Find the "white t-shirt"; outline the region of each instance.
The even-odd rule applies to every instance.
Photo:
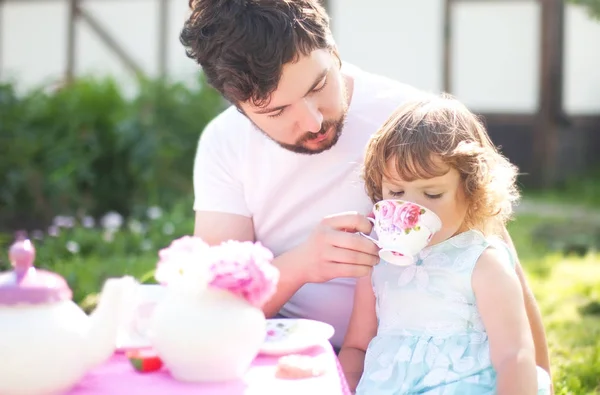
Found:
[[[226,212],[252,217],[256,239],[273,252],[276,256],[304,242],[324,216],[347,211],[356,211],[367,214],[372,207],[359,174],[367,141],[401,103],[423,93],[414,88],[386,78],[365,72],[352,65],[344,64],[343,72],[354,77],[354,89],[344,128],[338,143],[329,150],[315,155],[301,155],[283,149],[254,127],[250,121],[233,107],[228,108],[207,125],[200,139],[194,169],[195,210]],[[284,316],[314,319],[330,323],[337,330],[331,341],[335,347],[341,346],[353,305],[354,279],[339,278],[325,283],[312,283],[304,285],[279,312]]]

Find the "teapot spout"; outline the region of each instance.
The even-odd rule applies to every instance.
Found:
[[[137,282],[133,277],[126,276],[119,278],[113,278],[107,279],[103,286],[99,301],[97,306],[90,316],[90,326],[87,338],[86,345],[88,349],[87,356],[88,364],[88,369],[93,368],[101,364],[111,357],[115,350],[118,331],[120,326],[122,317],[126,309],[132,298]]]

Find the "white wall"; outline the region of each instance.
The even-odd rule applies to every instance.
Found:
[[[564,108],[567,113],[590,114],[600,114],[600,21],[591,20],[583,8],[570,6],[566,9],[565,30],[565,52],[563,97],[564,103]]]
[[[537,0],[509,2],[491,0],[478,2],[456,2],[451,13],[453,32],[452,39],[451,92],[475,110],[496,113],[534,113],[538,106],[541,24],[540,6]],[[429,91],[441,91],[443,68],[443,0],[330,0],[333,28],[343,57],[366,69],[398,79]],[[579,6],[567,5],[565,26],[565,64],[564,87],[565,110],[571,114],[600,114],[600,23],[593,21]]]
[[[534,113],[538,105],[539,77],[540,7],[538,2],[533,0],[520,2],[457,2],[452,10],[452,40],[451,89],[453,94],[477,111],[488,112],[521,113]]]
[[[452,11],[453,32],[452,92],[477,111],[532,113],[538,104],[540,20],[539,6],[536,0],[513,2],[496,1],[456,3]],[[330,0],[333,30],[343,58],[369,70],[395,78],[429,91],[441,91],[443,68],[443,0]],[[1,27],[2,57],[0,67],[0,78],[14,77],[24,89],[61,78],[66,66],[66,44],[68,9],[66,0],[21,3],[14,1],[4,5]],[[569,5],[566,12],[564,96],[566,112],[573,114],[600,113],[600,23],[591,20],[581,8]],[[157,0],[85,0],[83,4],[149,74],[155,75],[158,68],[158,19],[159,5]],[[129,72],[84,22],[80,21],[77,28],[78,33],[76,71],[79,75],[91,73],[110,74],[123,81],[125,87],[134,87]],[[178,38],[187,11],[187,0],[170,0],[170,9],[167,63],[170,76],[189,81],[199,69],[194,62],[186,57]]]
[[[329,0],[333,31],[343,59],[369,70],[389,76],[429,91],[438,91],[442,88],[443,26],[443,0]]]
[[[53,78],[63,72],[65,66],[67,17],[67,9],[66,2],[48,2],[31,4],[20,4],[16,2],[2,5],[1,43],[2,55],[2,78],[13,77],[25,86]]]
[[[1,78],[14,78],[25,89],[62,78],[66,65],[68,6],[66,0],[43,2],[30,2],[24,3],[12,2],[5,4],[2,17],[2,55]],[[158,69],[158,23],[159,3],[155,0],[121,0],[117,1],[85,0],[82,6],[93,15],[142,68],[145,72],[155,76]],[[133,81],[128,70],[85,22],[80,20],[77,26],[76,74],[88,74],[113,75],[124,83],[125,88],[133,88]],[[180,79],[192,79],[198,68],[194,62],[186,57],[183,48],[179,42],[179,33],[188,10],[186,0],[172,0],[169,4],[167,67],[170,75]]]

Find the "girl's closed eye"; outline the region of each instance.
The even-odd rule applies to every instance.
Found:
[[[404,192],[402,191],[394,191],[390,190],[388,191],[390,196],[398,197],[402,196]]]
[[[438,199],[442,197],[444,193],[434,194],[425,193],[425,196],[430,199]]]

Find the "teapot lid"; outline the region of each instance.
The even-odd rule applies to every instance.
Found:
[[[35,304],[53,303],[58,301],[72,298],[72,292],[65,280],[60,276],[54,273],[35,268],[33,264],[35,257],[35,248],[29,239],[19,239],[9,248],[9,259],[14,270],[8,272],[0,273],[0,305]]]

